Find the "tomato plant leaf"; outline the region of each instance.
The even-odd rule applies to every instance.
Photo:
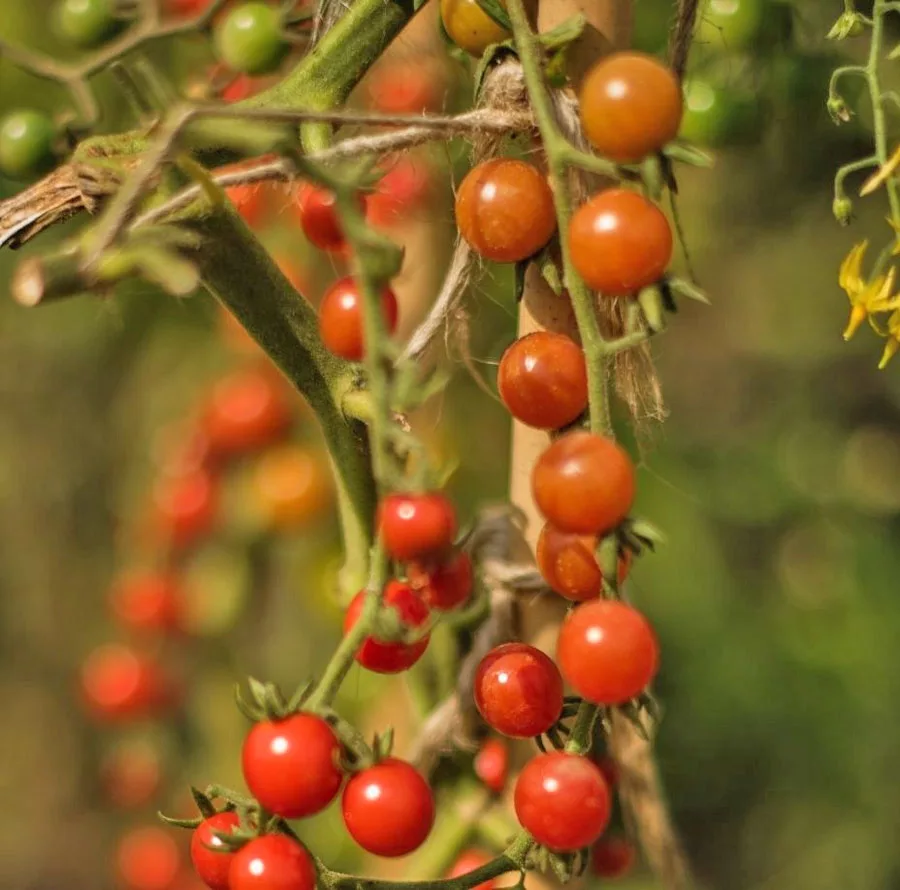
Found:
[[[660,289],[657,285],[652,285],[642,289],[638,296],[638,302],[642,310],[646,324],[652,332],[657,333],[665,329],[665,314],[662,296]]]
[[[508,13],[498,0],[475,0],[481,9],[487,15],[495,22],[507,31],[512,32],[512,27]]]
[[[540,253],[537,259],[542,277],[555,295],[560,296],[564,290],[559,268],[555,257],[549,247],[545,247]]]
[[[552,29],[539,35],[540,43],[548,50],[555,50],[566,47],[581,36],[585,28],[587,21],[584,15],[580,13],[565,20]]]
[[[476,103],[479,99],[485,76],[490,68],[506,57],[511,56],[517,57],[512,39],[488,46],[477,65],[474,74],[474,96]]]
[[[688,298],[705,304],[710,306],[710,301],[705,292],[692,282],[688,280],[676,277],[667,280],[668,287],[675,293]]]

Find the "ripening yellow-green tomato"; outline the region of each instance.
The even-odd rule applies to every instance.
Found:
[[[445,31],[455,44],[473,56],[480,57],[491,44],[499,43],[509,38],[509,32],[484,12],[475,0],[441,0],[440,5],[441,16]]]

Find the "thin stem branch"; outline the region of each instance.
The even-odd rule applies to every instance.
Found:
[[[885,15],[897,5],[886,0],[875,0],[872,13],[872,27],[870,49],[866,67],[866,74],[873,110],[873,126],[876,156],[880,165],[884,165],[888,158],[887,126],[884,104],[881,99],[880,64],[883,50]],[[891,177],[885,182],[892,219],[900,222],[900,186],[895,178]]]

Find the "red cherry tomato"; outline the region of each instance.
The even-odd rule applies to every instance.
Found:
[[[184,615],[184,593],[178,578],[170,574],[158,572],[130,573],[118,579],[113,586],[110,596],[111,609],[115,618],[124,628],[138,633],[161,634],[175,633],[183,629]]]
[[[443,494],[436,491],[420,494],[393,493],[386,496],[378,507],[377,524],[385,549],[391,557],[400,561],[418,560],[438,557],[452,546],[457,530],[456,514],[452,502]]]
[[[662,278],[670,262],[673,249],[672,231],[664,214],[655,204],[633,191],[613,187],[598,193],[575,211],[571,220],[568,236],[572,263],[587,285],[605,296],[631,296]]]
[[[590,142],[606,157],[616,162],[625,164],[638,162],[648,155],[659,151],[678,134],[682,112],[682,95],[680,83],[673,71],[652,56],[636,52],[618,52],[605,57],[586,75],[580,91],[580,112],[584,132]]]
[[[527,335],[513,343],[502,356],[498,370],[498,386],[500,397],[513,417],[529,426],[549,430],[559,429],[573,422],[584,412],[588,404],[587,375],[584,355],[580,347],[566,335],[542,331],[538,331]]]
[[[158,526],[161,533],[174,547],[187,547],[211,531],[216,520],[218,509],[218,492],[212,477],[204,471],[197,471],[170,478],[163,478],[158,481],[154,491],[154,503],[156,508]]]
[[[413,643],[381,641],[373,637],[366,637],[355,658],[363,667],[378,673],[398,673],[406,670],[418,661],[428,646],[429,636],[425,635]],[[404,626],[411,629],[420,628],[429,620],[429,608],[408,585],[392,579],[386,586],[383,601],[384,605],[394,608]],[[358,621],[364,607],[366,592],[361,590],[348,606],[344,621],[345,636]]]
[[[509,769],[509,749],[507,744],[504,740],[497,738],[488,738],[483,743],[475,757],[473,764],[476,775],[487,788],[496,794],[501,794],[506,785]]]
[[[261,184],[248,183],[244,184],[228,186],[225,189],[226,194],[248,226],[255,229],[263,222],[265,214],[265,198],[266,192]]]
[[[446,875],[447,878],[457,878],[467,874],[485,865],[494,858],[483,850],[469,849],[462,852]],[[474,886],[473,890],[493,890],[496,886],[496,879],[489,879]]]
[[[352,277],[345,277],[335,282],[326,292],[319,306],[319,330],[323,343],[329,351],[350,361],[361,361],[365,354],[363,296],[358,284]],[[388,334],[393,334],[397,328],[398,308],[396,294],[386,286],[382,291],[381,302],[384,324]]]
[[[103,758],[99,772],[105,797],[114,806],[123,809],[137,809],[148,805],[156,795],[161,785],[161,768],[158,755],[153,746],[145,743],[131,743],[119,745]]]
[[[442,64],[436,64],[426,57],[408,61],[402,60],[380,65],[369,74],[367,96],[370,107],[385,114],[418,114],[429,111],[439,111],[443,106],[447,91],[445,68]]]
[[[476,707],[488,725],[496,731],[513,738],[527,738],[543,734],[558,721],[563,705],[563,683],[558,668],[548,656],[536,648],[523,643],[512,642],[495,647],[481,661],[476,671],[473,689]]]
[[[499,158],[483,162],[474,167],[463,180],[457,193],[455,208],[457,226],[463,239],[481,256],[499,262],[518,262],[535,254],[549,241],[556,229],[556,219],[552,194],[544,176],[536,167],[523,161]]]
[[[170,702],[171,687],[161,666],[158,662],[123,645],[109,644],[97,648],[88,657],[81,668],[81,684],[85,703],[95,717],[107,721],[143,719],[155,715]]]
[[[618,836],[601,838],[594,846],[591,853],[591,870],[595,875],[609,879],[619,878],[630,872],[636,860],[636,851],[634,845],[626,838]]]
[[[164,5],[165,10],[171,15],[181,17],[189,17],[197,15],[204,12],[212,0],[165,0]]]
[[[322,719],[312,714],[298,713],[281,720],[267,720],[256,723],[245,738],[242,751],[242,766],[244,778],[252,794],[265,809],[284,818],[298,818],[312,815],[322,810],[336,797],[343,780],[343,773],[339,765],[341,746],[332,728]]]
[[[631,510],[635,494],[635,477],[633,464],[627,453],[611,439],[583,431],[572,431],[556,439],[539,457],[532,471],[532,490],[538,507],[549,522],[564,531],[585,534],[605,534],[620,524]]]
[[[131,890],[167,890],[174,882],[181,868],[181,856],[178,845],[170,832],[158,827],[145,827],[131,830],[120,839],[116,854],[116,863],[118,872],[123,884]]]
[[[224,811],[206,818],[200,824],[192,833],[190,848],[191,859],[195,870],[204,883],[212,890],[229,890],[229,871],[235,855],[217,835],[222,834],[230,834],[241,824],[238,815],[232,811]]]
[[[284,835],[274,834],[254,838],[235,853],[229,872],[229,890],[315,890],[317,879],[315,864],[306,849],[298,842]]]
[[[287,434],[293,422],[294,412],[287,383],[273,370],[238,370],[218,382],[213,389],[205,410],[206,428],[211,448],[218,455],[231,456],[261,449],[279,440]]]
[[[644,616],[632,607],[618,601],[598,600],[580,605],[569,614],[561,627],[557,647],[557,659],[562,676],[580,696],[596,704],[614,705],[623,703],[639,695],[652,680],[658,669],[658,645],[654,632]]]
[[[222,100],[230,104],[244,100],[258,93],[266,85],[266,78],[255,78],[245,74],[238,74],[222,89],[221,94]]]
[[[537,842],[555,852],[573,852],[590,845],[599,838],[609,822],[612,804],[610,791],[599,769],[588,758],[560,751],[537,755],[525,765],[517,780],[514,796],[515,811],[520,824],[533,835]]]
[[[409,582],[429,607],[442,611],[449,611],[462,605],[470,598],[473,587],[473,568],[471,558],[464,551],[460,551],[446,561],[433,565],[408,564]]]
[[[600,595],[603,585],[602,571],[595,555],[599,538],[595,535],[582,535],[562,531],[548,523],[543,527],[538,540],[536,551],[536,560],[541,574],[551,589],[562,596],[576,602],[592,599]],[[618,583],[622,584],[627,578],[633,556],[630,550],[622,550],[619,555],[617,571]]]
[[[429,835],[435,816],[435,802],[430,788],[424,777],[410,764],[398,759],[388,757],[375,765],[357,773],[348,782],[343,793],[342,808],[345,825],[352,838],[366,851],[385,857],[397,857],[406,855],[419,847]]]
[[[320,249],[336,253],[343,252],[347,245],[338,214],[334,195],[329,191],[309,183],[304,183],[298,188],[296,204],[296,214],[304,234],[311,244]],[[365,197],[360,194],[359,201],[360,209],[365,211]]]
[[[367,218],[370,224],[376,227],[388,228],[405,218],[414,210],[426,203],[433,190],[435,177],[433,167],[422,158],[403,155],[386,164],[386,171],[378,183],[374,192],[368,197]]]

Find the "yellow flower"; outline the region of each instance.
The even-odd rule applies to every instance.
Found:
[[[863,323],[874,313],[885,312],[900,308],[900,295],[891,295],[895,281],[896,270],[892,267],[887,274],[868,281],[862,276],[861,267],[869,242],[863,241],[853,247],[841,265],[839,272],[839,284],[849,297],[851,305],[851,311],[848,325],[843,335],[845,340],[849,340]]]
[[[888,319],[888,340],[878,367],[883,370],[900,348],[900,310],[895,310]]]

